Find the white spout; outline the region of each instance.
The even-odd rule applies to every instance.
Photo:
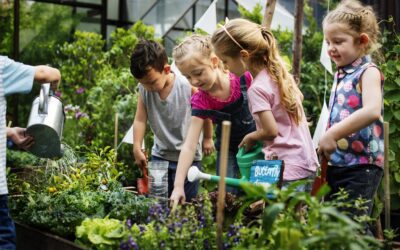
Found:
[[[210,174],[206,174],[200,171],[196,166],[193,166],[189,168],[188,175],[187,177],[190,182],[193,182],[199,180],[209,180],[211,179],[211,175]]]

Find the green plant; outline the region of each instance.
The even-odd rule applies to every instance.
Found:
[[[400,62],[399,58],[400,50],[400,37],[396,32],[385,30],[383,34],[382,45],[382,49],[385,60],[380,66],[382,70],[385,79],[384,92],[384,107],[385,111],[384,116],[384,120],[389,123],[389,162],[390,174],[391,208],[395,210],[400,209],[400,152],[400,142],[396,140],[391,140],[391,138],[397,138],[400,134],[400,95],[398,90],[400,85]]]
[[[126,236],[128,231],[122,222],[118,220],[105,218],[106,219],[101,219],[97,218],[91,219],[88,218],[83,221],[81,225],[76,228],[76,235],[77,239],[76,242],[81,245],[87,246],[91,246],[91,249],[99,249],[103,250],[110,249],[110,250],[115,249],[119,247],[119,242]]]
[[[326,185],[319,191],[316,197],[312,197],[309,193],[296,191],[296,187],[305,183],[300,181],[289,186],[288,189],[279,191],[274,187],[264,191],[262,187],[247,186],[245,189],[250,200],[262,198],[268,204],[258,225],[254,230],[261,230],[261,233],[256,241],[245,240],[240,242],[242,248],[285,249],[380,249],[381,244],[377,240],[370,236],[365,235],[362,225],[337,210],[337,208],[343,207],[354,206],[345,201],[344,194],[340,194],[337,199],[331,202],[321,202],[321,197],[328,193],[329,189]],[[299,211],[297,208],[300,204],[306,211]],[[244,228],[241,232],[248,233],[248,229]]]

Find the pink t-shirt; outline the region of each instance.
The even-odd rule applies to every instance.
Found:
[[[276,154],[280,160],[284,160],[285,166],[283,177],[284,181],[296,180],[305,178],[313,174],[316,170],[318,164],[316,152],[313,147],[312,140],[303,109],[303,119],[298,126],[294,122],[281,104],[280,100],[279,89],[276,83],[271,79],[266,70],[263,70],[256,76],[248,90],[249,108],[256,122],[257,129],[261,129],[261,124],[257,112],[266,111],[271,111],[276,121],[278,130],[278,135],[272,140],[265,141],[263,151],[265,155],[266,159],[270,159],[273,154]]]
[[[240,83],[240,77],[239,77],[232,73],[229,73],[230,81],[230,90],[231,94],[227,100],[222,100],[215,97],[211,96],[206,92],[202,90],[200,90],[194,94],[191,99],[192,109],[196,109],[205,110],[207,109],[212,110],[220,110],[227,105],[232,103],[240,98],[241,94]],[[244,72],[247,87],[252,79],[252,75],[248,72]]]

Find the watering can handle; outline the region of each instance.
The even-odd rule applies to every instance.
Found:
[[[50,90],[50,83],[46,83],[41,85],[41,89],[39,97],[39,113],[42,114],[47,114],[48,112],[48,101]]]

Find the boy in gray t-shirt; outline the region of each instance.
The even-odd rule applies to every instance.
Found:
[[[196,90],[189,83],[186,78],[171,71],[171,67],[168,63],[168,59],[164,49],[158,42],[147,40],[142,40],[136,46],[131,57],[131,74],[140,82],[136,113],[133,125],[134,142],[133,147],[135,162],[142,170],[147,167],[147,159],[141,148],[146,129],[147,121],[154,134],[154,142],[151,154],[151,160],[163,160],[169,162],[168,171],[168,197],[170,196],[173,189],[177,163],[182,145],[185,139],[190,122],[191,116],[191,111],[190,100],[191,96]],[[204,128],[204,134],[202,146],[204,154],[210,154],[214,149],[214,144],[212,138],[212,124],[209,119]],[[198,187],[198,182],[191,183],[186,179],[184,189],[185,187],[186,200],[189,201],[197,195]],[[193,164],[200,167],[201,153],[201,146],[198,142],[196,153]]]

